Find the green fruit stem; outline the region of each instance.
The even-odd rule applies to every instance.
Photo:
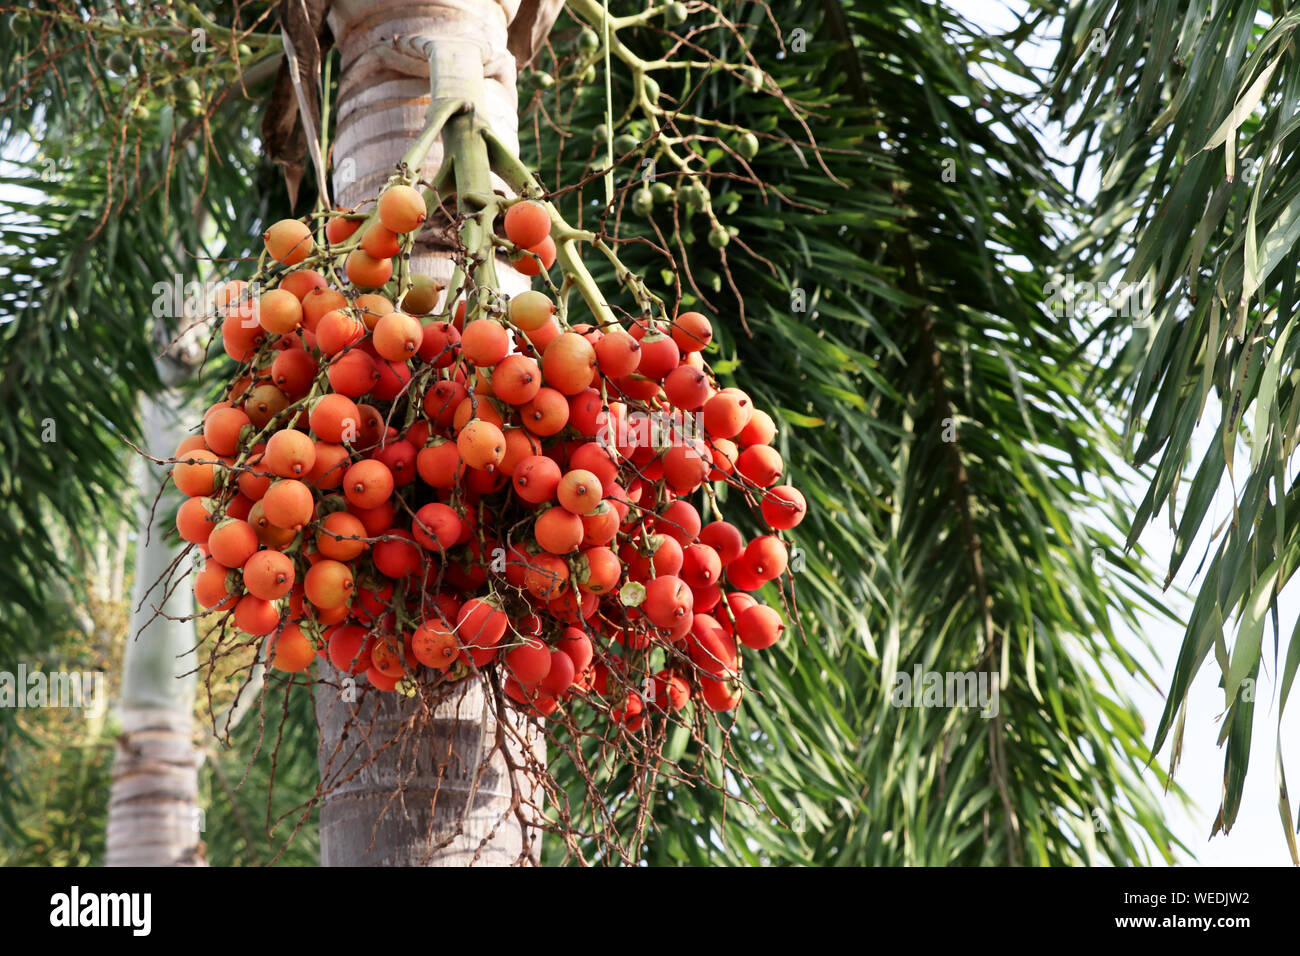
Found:
[[[557,248],[557,259],[564,273],[566,285],[575,286],[602,328],[618,323],[594,279],[576,252],[576,241],[595,241],[594,233],[573,228],[560,215],[554,205],[545,199],[545,191],[523,164],[488,130],[485,135],[491,155],[494,170],[517,194],[535,200],[547,210],[553,225],[552,232]]]

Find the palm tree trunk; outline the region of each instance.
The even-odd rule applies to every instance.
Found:
[[[324,793],[319,811],[322,865],[454,866],[459,865],[507,865],[537,859],[537,836],[530,837],[512,805],[512,782],[481,687],[469,683],[417,730],[417,740],[381,751],[382,744],[398,737],[417,705],[397,695],[361,694],[355,704],[339,693],[340,675],[324,663],[315,704],[320,728],[320,764]],[[347,207],[376,196],[424,125],[430,94],[427,65],[395,51],[394,38],[464,38],[482,49],[484,92],[479,115],[502,141],[517,148],[516,62],[507,37],[542,35],[559,6],[504,0],[472,3],[338,0],[330,5],[329,23],[341,55],[334,156],[333,201]],[[413,270],[446,283],[453,271],[449,245],[427,236],[411,259]],[[497,266],[503,292],[515,293],[528,287],[528,281],[502,261]],[[420,173],[431,180],[442,160],[442,147],[436,144]],[[534,740],[534,755],[544,758],[544,744]],[[526,782],[517,774],[514,783],[526,793]],[[358,731],[366,737],[357,747]]]
[[[140,515],[132,614],[124,660],[119,716],[121,727],[113,767],[107,827],[107,866],[169,866],[204,865],[198,797],[198,769],[194,745],[195,629],[192,621],[171,620],[193,614],[192,592],[183,580],[170,594],[161,585],[145,596],[152,583],[165,578],[179,551],[165,540],[152,505],[166,470],[141,460]],[[169,390],[157,396],[142,396],[142,423],[149,456],[168,459],[187,432],[188,419],[185,403]]]

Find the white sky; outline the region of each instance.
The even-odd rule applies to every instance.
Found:
[[[1172,798],[1163,798],[1170,827],[1197,857],[1189,865],[1290,866],[1290,861],[1277,806],[1274,757],[1277,740],[1277,690],[1272,666],[1273,650],[1272,634],[1266,627],[1260,679],[1257,685],[1250,767],[1238,816],[1230,835],[1208,839],[1221,794],[1224,755],[1216,745],[1225,700],[1212,654],[1189,693],[1183,755],[1175,778],[1197,805],[1189,814]],[[1159,693],[1132,681],[1129,692],[1143,715],[1150,744],[1163,707],[1163,691],[1167,689],[1184,633],[1181,627],[1151,618],[1145,631],[1160,658],[1154,662],[1143,652],[1139,634],[1126,644],[1162,688]],[[948,6],[979,25],[1006,30],[1019,24],[1017,0],[947,0]],[[1139,540],[1159,578],[1163,578],[1174,543],[1166,513],[1153,520]],[[1300,738],[1300,717],[1293,705],[1283,721],[1283,752],[1293,793],[1300,774],[1296,743]],[[1278,604],[1284,645],[1300,613],[1300,590],[1294,585],[1283,590]],[[1208,530],[1202,530],[1174,584],[1194,593],[1197,582],[1192,574],[1208,542]],[[1192,461],[1198,463],[1218,424],[1214,400],[1193,438]],[[1232,490],[1225,481],[1202,528],[1216,527],[1231,510]],[[1054,54],[1053,37],[1026,59],[1034,67],[1049,68]],[[1166,602],[1185,620],[1191,609],[1191,601],[1170,591]],[[1047,150],[1061,157],[1067,154],[1054,129],[1048,128],[1044,138]],[[1128,483],[1130,498],[1140,500],[1147,483],[1136,478]],[[1094,173],[1080,187],[1086,196],[1094,191],[1100,178]],[[1246,456],[1238,454],[1236,474],[1245,474]],[[1162,766],[1168,766],[1168,746],[1158,757]],[[1230,646],[1236,630],[1230,623],[1226,637]]]

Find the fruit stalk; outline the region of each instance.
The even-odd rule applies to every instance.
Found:
[[[492,190],[491,167],[483,131],[472,112],[466,110],[453,115],[444,128],[444,142],[447,161],[451,162],[456,187],[458,212],[469,216],[461,230],[461,237],[471,262],[470,273],[479,288],[496,289],[498,285],[492,237],[492,224],[498,209],[498,201]]]
[[[566,282],[570,282],[576,287],[601,327],[610,327],[617,324],[617,320],[602,294],[599,287],[576,251],[576,241],[591,241],[596,238],[592,233],[575,229],[565,221],[551,203],[542,199],[545,192],[526,167],[489,133],[485,137],[490,148],[494,171],[503,178],[509,187],[520,195],[533,198],[546,208],[554,225],[553,234],[557,240],[557,260],[563,271]],[[623,267],[622,272],[630,271]]]

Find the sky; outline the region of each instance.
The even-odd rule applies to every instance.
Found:
[[[1272,662],[1272,633],[1266,629],[1261,673],[1257,688],[1249,771],[1237,820],[1230,834],[1208,838],[1222,791],[1223,753],[1216,745],[1225,698],[1218,685],[1219,673],[1212,657],[1193,683],[1188,700],[1183,755],[1174,779],[1196,803],[1188,812],[1174,796],[1161,797],[1170,827],[1196,858],[1182,861],[1185,865],[1291,866],[1277,804],[1274,751],[1277,745],[1277,687]],[[1161,690],[1130,679],[1127,690],[1143,717],[1151,743],[1184,633],[1181,626],[1150,616],[1144,633],[1158,656],[1154,659],[1143,650],[1142,635],[1134,634],[1124,643],[1145,665]],[[949,6],[976,24],[1003,31],[1019,25],[1017,0],[946,0]],[[1139,541],[1158,577],[1163,578],[1175,540],[1164,512],[1149,524]],[[1294,705],[1287,712],[1282,727],[1283,751],[1293,790],[1299,774],[1300,713]],[[1231,510],[1233,495],[1226,479],[1189,555],[1200,556],[1208,545],[1209,533]],[[1198,583],[1193,573],[1198,560],[1189,557],[1165,601],[1184,621],[1191,610],[1191,600],[1174,592],[1179,588],[1194,594]],[[1280,594],[1279,613],[1284,645],[1300,613],[1300,590],[1294,582]],[[1217,423],[1216,405],[1212,400],[1193,438],[1192,462],[1198,462],[1212,439]],[[1056,49],[1051,36],[1024,59],[1033,66],[1048,70]],[[1056,130],[1042,119],[1044,148],[1057,157],[1070,157]],[[1136,502],[1146,491],[1146,481],[1118,462],[1120,473],[1128,476],[1128,494]],[[1100,178],[1094,169],[1080,187],[1084,197],[1093,194]],[[1238,452],[1236,473],[1245,473],[1249,457]],[[1230,646],[1236,630],[1230,622],[1225,636]],[[1158,757],[1159,764],[1168,767],[1168,747]]]

